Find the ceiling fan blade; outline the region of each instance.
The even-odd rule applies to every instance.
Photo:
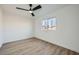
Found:
[[[41,5],[40,5],[36,6],[36,7],[32,9],[34,11],[41,8]]]
[[[21,10],[30,11],[28,10],[23,8],[17,7],[15,8]]]
[[[31,13],[32,16],[35,16],[34,13]]]

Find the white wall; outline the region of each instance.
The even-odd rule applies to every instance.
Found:
[[[3,31],[2,33],[3,28],[3,24],[2,13],[2,9],[0,7],[0,48],[2,46],[3,40]]]
[[[29,18],[17,15],[6,12],[4,12],[4,43],[18,40],[25,39],[29,38],[33,36],[33,26],[32,19],[29,19]]]
[[[79,43],[79,5],[72,5],[65,7],[53,13],[51,12],[52,13],[45,16],[38,18],[37,18],[35,22],[36,22],[35,27],[35,36],[39,38],[50,42],[56,44],[60,46],[62,46],[66,48],[71,49],[71,50],[79,52],[79,45],[78,47]],[[56,17],[57,19],[57,30],[55,31],[42,31],[40,30],[41,26],[41,22],[45,17],[45,19],[50,17]]]

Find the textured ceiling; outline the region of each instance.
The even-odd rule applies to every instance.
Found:
[[[31,17],[31,15],[28,11],[18,10],[17,11],[16,7],[26,8],[24,9],[29,9],[29,5],[27,4],[3,4],[2,7],[5,13],[6,12],[7,12],[15,14],[24,16],[29,17]],[[69,5],[63,4],[41,4],[42,8],[33,12],[35,15],[35,17],[40,17],[49,13],[54,12],[59,9],[63,8],[64,7]],[[37,6],[39,4],[33,4],[33,7]]]

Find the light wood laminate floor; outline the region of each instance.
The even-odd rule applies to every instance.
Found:
[[[49,43],[39,39],[35,38],[30,38],[28,39],[22,40],[13,42],[7,43],[2,46],[2,48],[0,48],[0,55],[75,55],[79,53],[77,53],[62,47]]]

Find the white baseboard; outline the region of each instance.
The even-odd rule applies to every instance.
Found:
[[[45,41],[49,42],[53,44],[56,44],[57,45],[68,49],[79,53],[79,51],[75,49],[67,47],[68,46],[64,46],[64,45],[57,42],[54,42],[53,40],[53,42],[43,37],[37,36],[35,36],[35,37]]]
[[[3,44],[16,41],[27,39],[32,37],[34,36],[29,35],[28,36],[20,38],[14,40],[10,40],[4,41],[4,43]]]

